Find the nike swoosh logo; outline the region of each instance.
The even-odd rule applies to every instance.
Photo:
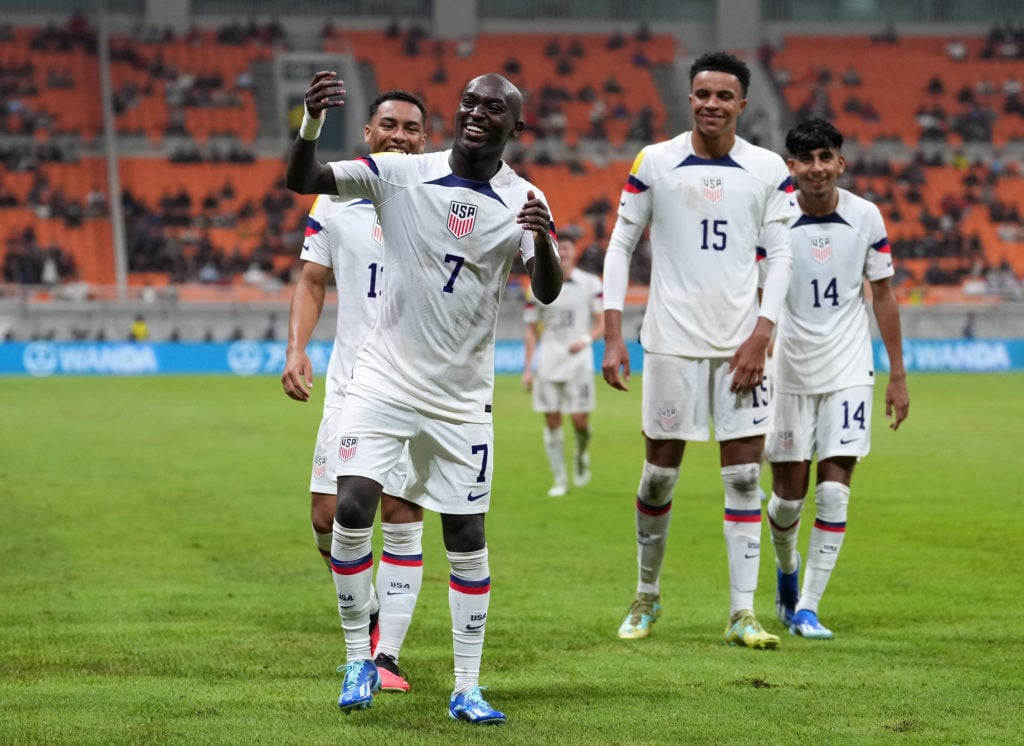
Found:
[[[471,491],[467,496],[467,501],[475,501],[484,497],[488,495],[490,492],[485,492],[478,495],[474,495]]]
[[[483,622],[482,624],[476,625],[466,625],[466,630],[473,631],[475,631],[483,628],[485,625]]]
[[[855,442],[859,440],[859,438],[853,438],[851,439],[840,439],[840,444],[845,445],[845,444],[849,444]]]
[[[309,250],[309,246],[304,244],[302,247],[303,252],[304,251],[308,251]]]
[[[407,595],[409,594],[407,592],[395,591],[388,590],[390,591],[387,591],[386,595],[390,596],[395,595]]]
[[[758,418],[754,418],[753,423],[754,425],[758,425],[762,423],[768,419],[767,415],[766,417]]]
[[[753,558],[759,557],[759,553],[754,553],[756,554],[744,554],[744,558],[748,559]]]
[[[621,208],[621,206],[625,206],[626,202],[623,200],[619,203]]]

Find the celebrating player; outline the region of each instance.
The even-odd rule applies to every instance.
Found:
[[[316,544],[329,569],[337,495],[335,460],[328,457],[339,448],[338,423],[356,353],[375,317],[383,289],[382,232],[372,205],[369,201],[318,197],[310,211],[302,254],[303,268],[291,302],[287,355],[282,381],[286,394],[297,401],[308,401],[313,383],[313,369],[305,350],[322,312],[328,279],[333,274],[338,292],[337,331],[326,375],[324,410],[314,452],[311,482],[311,517]],[[380,612],[374,632],[379,634],[374,657],[384,691],[408,691],[410,687],[398,663],[400,649],[410,623],[422,582],[422,507],[393,496],[402,483],[407,467],[404,463],[387,475],[381,503],[381,525],[384,544],[376,578]],[[373,152],[422,153],[426,142],[425,107],[418,97],[403,91],[387,91],[378,95],[369,108],[369,120],[364,129],[364,140]]]
[[[875,205],[836,185],[844,168],[843,135],[829,122],[816,118],[801,122],[786,134],[787,163],[798,187],[797,199],[802,213],[790,233],[795,268],[779,323],[775,352],[775,422],[765,453],[772,466],[772,494],[767,509],[778,568],[777,609],[780,621],[794,634],[816,639],[831,639],[834,634],[818,621],[817,609],[843,544],[852,474],[857,460],[869,454],[874,377],[872,348],[863,287],[865,277],[870,283],[874,314],[891,365],[885,398],[894,431],[908,415],[909,399],[905,381],[899,311],[889,280],[894,273],[883,217]],[[796,548],[801,514],[809,484],[811,459],[817,454],[816,517],[810,536],[802,592],[797,585],[801,559]]]
[[[674,491],[687,441],[709,439],[709,418],[720,446],[721,475],[725,489],[724,529],[729,566],[731,612],[724,636],[728,643],[761,649],[777,647],[780,638],[762,630],[753,613],[758,571],[761,516],[757,482],[765,435],[770,429],[770,400],[762,383],[766,349],[792,273],[788,225],[797,216],[789,174],[781,158],[736,136],[736,122],[745,105],[750,73],[745,62],[721,51],[697,58],[690,71],[693,131],[643,149],[635,160],[621,196],[617,222],[610,238],[604,267],[605,351],[602,374],[612,387],[626,391],[631,369],[621,326],[631,253],[648,223],[652,248],[651,289],[640,340],[645,351],[642,402],[646,455],[636,501],[638,578],[637,595],[617,634],[622,639],[646,638],[661,612],[660,579]],[[768,262],[762,299],[758,307],[758,258]]]
[[[385,236],[384,261],[389,276],[378,316],[356,358],[339,425],[338,498],[330,553],[348,658],[338,706],[345,712],[369,707],[381,680],[370,656],[369,621],[371,599],[372,523],[381,491],[381,475],[390,473],[408,447],[409,470],[398,496],[441,514],[442,532],[451,570],[449,592],[455,662],[455,685],[447,709],[451,717],[481,724],[505,722],[505,715],[482,698],[479,674],[490,595],[490,576],[483,518],[489,507],[494,462],[492,413],[494,336],[499,306],[516,253],[525,261],[535,298],[546,304],[557,298],[562,282],[552,221],[542,193],[501,161],[506,144],[524,130],[521,92],[501,75],[487,74],[471,80],[462,93],[456,115],[452,150],[428,155],[377,154],[350,161],[318,163],[315,143],[325,108],[344,104],[344,87],[333,72],[317,72],[305,94],[306,116],[289,155],[288,186],[298,193],[339,194],[373,201]]]
[[[532,390],[534,411],[545,414],[544,444],[555,482],[548,492],[548,497],[562,497],[568,492],[568,480],[564,456],[564,443],[562,429],[562,412],[569,413],[574,428],[575,438],[573,483],[583,488],[590,480],[588,443],[590,439],[589,414],[594,408],[594,370],[592,341],[603,334],[603,318],[601,306],[601,282],[599,278],[576,268],[576,242],[568,237],[560,237],[558,247],[564,280],[561,293],[554,303],[543,307],[528,299],[524,313],[526,325],[523,385],[526,390]],[[536,377],[532,374],[535,350],[537,359]]]

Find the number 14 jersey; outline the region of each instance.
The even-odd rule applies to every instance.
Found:
[[[894,275],[890,248],[881,214],[874,204],[840,188],[837,208],[832,214],[818,217],[803,214],[790,229],[794,268],[783,311],[779,320],[775,349],[776,391],[797,394],[817,394],[853,387],[873,384],[873,354],[864,295],[864,279],[875,281]]]

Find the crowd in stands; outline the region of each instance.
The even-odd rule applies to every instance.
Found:
[[[984,38],[933,39],[927,48],[947,63],[929,69],[910,96],[893,85],[877,86],[878,64],[864,60],[862,44],[835,42],[835,54],[804,57],[765,44],[758,52],[796,115],[834,118],[855,142],[899,141],[907,145],[945,143],[946,155],[916,155],[906,164],[864,155],[850,160],[843,185],[875,201],[884,212],[903,283],[954,284],[978,280],[994,292],[1016,297],[1024,259],[1015,259],[1024,249],[1023,189],[1019,163],[1001,156],[969,163],[960,149],[963,144],[1024,141],[1024,93],[1018,70],[999,63],[1024,59],[1024,27],[1003,24]],[[415,24],[404,29],[396,20],[384,34],[323,27],[324,50],[341,40],[375,63],[380,87],[408,87],[424,95],[432,114],[429,128],[434,138],[450,135],[449,109],[467,70],[492,63],[525,91],[528,147],[509,154],[512,167],[543,184],[546,169],[561,168],[580,178],[613,171],[619,184],[629,163],[581,160],[576,146],[583,141],[644,144],[668,137],[665,109],[655,94],[637,99],[637,90],[655,91],[648,69],[668,61],[676,51],[643,25],[630,34],[526,37],[507,34],[440,42]],[[200,125],[197,110],[233,110],[251,126],[254,120],[252,62],[289,45],[280,23],[231,23],[217,30],[194,28],[179,36],[169,29],[141,26],[132,34],[112,37],[113,103],[119,132],[153,138],[172,164],[251,164],[258,160],[251,146],[252,128],[243,132],[228,119]],[[130,178],[121,180],[130,272],[165,274],[170,282],[275,284],[290,281],[300,222],[306,210],[281,183],[267,185],[259,197],[236,198],[230,177],[215,188],[188,182],[161,195],[140,193]],[[38,221],[57,221],[69,228],[110,217],[104,182],[71,193],[51,175],[50,164],[75,162],[74,146],[46,136],[68,132],[59,104],[61,97],[91,85],[67,54],[95,60],[96,34],[82,15],[64,24],[29,30],[0,25],[0,37],[15,51],[0,56],[0,127],[5,135],[30,134],[34,139],[0,140],[0,209],[30,210]],[[48,285],[80,274],[73,252],[19,224],[4,235],[3,281]],[[599,274],[615,209],[613,187],[562,218],[564,229],[580,236],[580,267]],[[908,43],[890,29],[873,39],[878,58],[901,52]],[[631,281],[642,285],[650,275],[650,251],[642,244],[634,256]],[[894,121],[892,100],[882,95],[906,97],[907,120]],[[236,57],[219,57],[209,50],[235,49]],[[231,242],[230,230],[246,234],[250,240]],[[398,61],[393,69],[382,67],[385,56]],[[16,176],[22,186],[14,189],[4,175]],[[230,58],[230,66],[209,65]]]

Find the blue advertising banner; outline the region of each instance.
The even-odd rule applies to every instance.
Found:
[[[155,375],[169,374],[280,375],[285,363],[285,343],[248,341],[225,343],[200,343],[60,342],[37,341],[26,343],[0,343],[0,375],[25,375],[39,377],[63,375]],[[903,353],[907,371],[941,371],[992,372],[1024,370],[1024,340],[985,339],[981,340],[946,339],[926,340],[904,340]],[[495,372],[501,374],[522,373],[525,347],[521,341],[498,341],[495,352]],[[324,374],[331,352],[331,342],[312,342],[307,350],[316,372]],[[634,375],[643,371],[643,354],[638,343],[630,343],[631,370]],[[888,372],[888,359],[881,341],[874,341],[876,369]],[[599,372],[603,353],[603,344],[594,345],[595,370]]]
[[[1000,372],[1024,370],[1024,340],[988,339],[904,339],[902,352],[907,372],[944,371],[973,372]],[[889,361],[884,346],[880,340],[874,340],[874,355],[876,367],[879,371],[889,372]]]

